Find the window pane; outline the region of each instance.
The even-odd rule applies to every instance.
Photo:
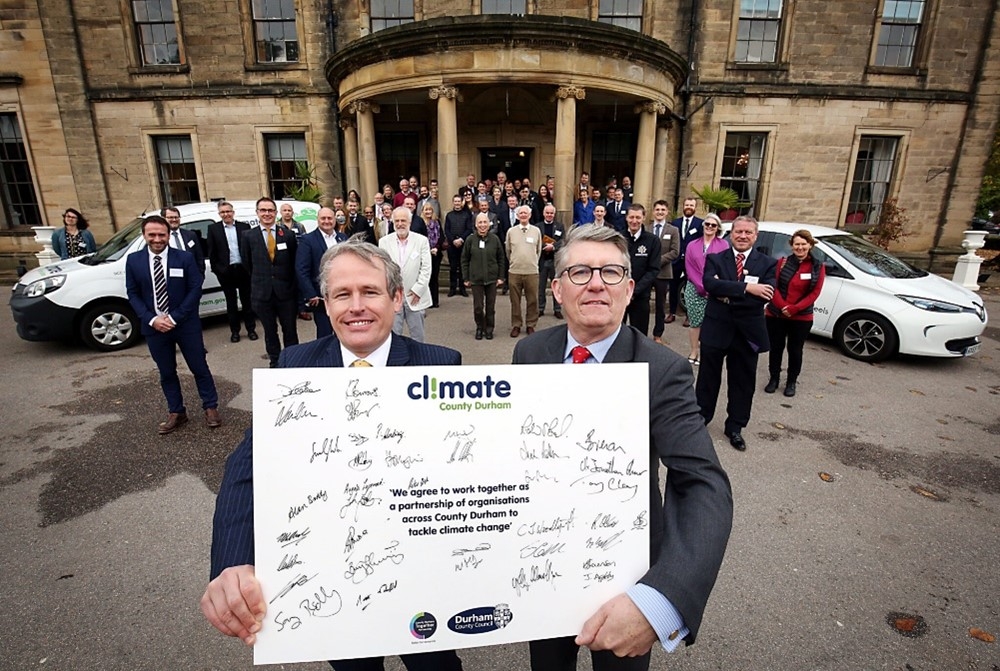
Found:
[[[877,223],[881,208],[890,193],[899,138],[891,137],[863,136],[860,141],[852,179],[852,184],[845,224],[868,227]]]
[[[299,47],[297,37],[294,0],[253,0],[256,51],[258,62],[297,62],[299,58]]]
[[[780,29],[780,20],[750,19],[741,18],[738,24],[737,31],[736,53],[735,57],[737,62],[757,63],[762,62],[775,62]]]
[[[270,197],[279,200],[289,196],[289,187],[299,186],[300,182],[297,176],[296,167],[297,162],[309,165],[304,134],[273,134],[265,136],[265,149],[267,157],[270,192]]]
[[[526,14],[526,0],[482,0],[482,14],[517,14],[521,15]]]
[[[733,189],[739,197],[738,213],[759,216],[759,186],[765,176],[762,174],[767,137],[767,133],[743,133],[737,132],[726,134],[720,178],[720,187]]]
[[[600,0],[598,12],[598,21],[641,32],[642,22],[642,0]]]
[[[159,136],[154,138],[154,148],[158,171],[162,202],[166,206],[176,205],[193,202],[200,202],[201,198],[198,185],[196,167],[194,163],[192,143],[189,136]]]
[[[371,31],[376,32],[383,29],[393,27],[414,21],[414,15],[413,0],[371,0]]]
[[[16,115],[12,113],[1,113],[0,118],[0,205],[3,209],[5,221],[11,226],[38,226],[43,224],[25,148]]]

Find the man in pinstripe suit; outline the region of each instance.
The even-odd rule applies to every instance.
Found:
[[[333,247],[324,254],[320,267],[320,287],[334,334],[303,345],[292,346],[281,352],[277,367],[341,367],[359,364],[364,366],[461,365],[461,354],[455,350],[417,342],[391,333],[395,312],[402,308],[403,286],[399,268],[385,251],[356,237]],[[226,635],[240,638],[251,646],[265,619],[266,606],[254,570],[252,431],[248,430],[244,439],[228,459],[217,501],[214,519],[210,582],[201,600],[202,611],[211,624]],[[461,671],[461,662],[453,650],[400,656],[409,671]],[[331,666],[338,671],[382,671],[383,658],[330,661]]]

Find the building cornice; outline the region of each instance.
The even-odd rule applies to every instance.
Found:
[[[687,72],[686,61],[665,43],[634,31],[607,24],[577,18],[540,15],[513,16],[489,14],[438,18],[406,24],[376,32],[351,42],[327,61],[325,72],[328,80],[334,89],[345,76],[367,66],[392,60],[422,55],[453,51],[540,49],[606,57],[633,62],[656,69],[670,76],[677,86],[683,83]]]
[[[23,76],[17,73],[0,72],[0,88],[9,87],[18,87],[22,85],[24,80]]]
[[[852,85],[828,85],[804,83],[764,84],[756,84],[717,82],[703,82],[691,87],[690,92],[694,95],[705,97],[760,97],[847,100],[865,100],[885,102],[923,102],[966,104],[971,104],[974,96],[966,92],[942,89],[918,89],[899,87]]]

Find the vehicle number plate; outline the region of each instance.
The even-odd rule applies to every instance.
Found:
[[[981,342],[967,347],[963,350],[962,355],[967,357],[975,354],[978,352],[981,346]]]

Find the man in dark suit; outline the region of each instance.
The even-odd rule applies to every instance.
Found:
[[[621,189],[609,187],[608,192],[609,197],[606,207],[607,211],[606,218],[613,228],[624,235],[627,229],[627,214],[631,203],[624,200],[624,193]]]
[[[465,240],[474,232],[472,212],[464,207],[462,197],[457,195],[452,199],[453,209],[447,213],[443,227],[443,232],[448,244],[449,276],[449,298],[458,294],[468,296],[461,273],[461,248]]]
[[[332,248],[321,268],[321,290],[335,334],[300,346],[290,347],[281,353],[279,367],[341,367],[358,364],[372,366],[461,365],[461,353],[447,348],[420,343],[391,333],[395,313],[402,308],[403,284],[400,270],[387,253],[368,243],[351,239]],[[248,430],[244,439],[228,459],[217,501],[214,519],[210,582],[201,600],[202,611],[211,624],[224,634],[237,637],[252,646],[267,609],[254,569],[253,518],[253,457],[252,432]],[[461,671],[461,662],[453,650],[402,656],[403,664],[411,671]],[[382,658],[330,661],[336,671],[373,671],[383,669]]]
[[[683,216],[673,220],[672,224],[679,230],[681,238],[680,252],[673,264],[673,277],[670,284],[669,293],[669,313],[665,320],[666,324],[675,322],[681,289],[683,288],[685,279],[685,252],[687,246],[692,240],[703,237],[703,219],[694,216],[696,211],[697,203],[696,198],[687,198],[683,201],[682,210]],[[688,321],[685,317],[684,326],[690,326]]]
[[[321,207],[317,215],[318,228],[296,240],[298,244],[295,262],[300,297],[307,309],[311,311],[316,328],[316,339],[333,334],[322,297],[319,278],[321,258],[328,249],[336,244],[335,213],[331,208]]]
[[[251,306],[263,325],[266,351],[272,368],[276,366],[283,342],[285,347],[298,344],[296,319],[298,314],[295,263],[297,244],[296,235],[281,224],[276,224],[276,204],[271,198],[263,197],[256,202],[256,210],[260,225],[259,229],[252,229],[244,232],[241,239],[240,254],[251,278]],[[282,329],[282,341],[278,336],[278,323]]]
[[[758,354],[769,351],[769,341],[763,309],[773,295],[776,282],[776,259],[753,249],[757,234],[757,221],[751,216],[739,216],[734,221],[730,236],[731,249],[706,256],[703,284],[709,296],[701,332],[701,362],[696,388],[697,399],[706,425],[713,419],[721,385],[722,367],[725,360],[728,376],[728,402],[724,433],[734,448],[741,451],[747,450],[741,431],[749,422],[756,381]]]
[[[142,222],[142,234],[147,244],[145,249],[130,254],[126,261],[126,291],[130,304],[138,317],[151,355],[159,370],[161,387],[168,403],[168,419],[158,425],[158,433],[165,436],[188,421],[176,368],[176,350],[178,346],[195,379],[208,425],[212,429],[221,425],[216,386],[207,363],[198,309],[201,295],[203,278],[191,253],[168,248],[169,226],[165,218],[153,215]]]
[[[537,225],[543,237],[543,243],[538,262],[539,279],[538,296],[539,316],[544,315],[547,300],[546,291],[551,281],[555,279],[555,255],[562,246],[565,233],[563,225],[555,219],[556,215],[556,208],[552,203],[544,205],[542,219]],[[553,313],[556,319],[563,319],[560,304],[553,298]]]
[[[572,229],[557,257],[553,291],[563,307],[566,324],[542,331],[518,343],[513,354],[514,364],[646,362],[649,369],[649,388],[641,402],[649,404],[650,486],[650,570],[626,593],[613,598],[591,616],[578,636],[530,642],[532,671],[574,670],[579,645],[590,647],[595,671],[648,670],[650,649],[657,640],[670,652],[683,642],[694,643],[707,601],[718,574],[732,524],[732,497],[728,478],[720,465],[694,398],[690,365],[672,350],[657,345],[621,321],[635,285],[628,272],[629,259],[626,239],[608,227],[583,226]],[[657,458],[667,468],[665,492],[659,487]]]
[[[250,278],[240,254],[240,239],[244,232],[250,230],[249,224],[235,220],[235,211],[232,204],[222,200],[218,205],[218,212],[222,221],[213,223],[208,228],[207,238],[209,263],[213,273],[217,276],[225,297],[232,342],[236,343],[240,341],[240,323],[244,322],[249,340],[257,340],[256,319],[251,307],[250,294]]]
[[[659,273],[654,281],[655,307],[655,318],[653,331],[654,341],[660,343],[666,321],[667,307],[669,290],[674,273],[673,262],[679,256],[681,247],[680,236],[678,229],[667,221],[669,211],[667,201],[658,199],[653,205],[653,220],[647,228],[660,240],[661,249]]]
[[[196,265],[203,278],[205,273],[205,257],[200,235],[196,232],[180,228],[181,218],[179,210],[173,207],[168,207],[161,210],[161,214],[167,222],[170,229],[169,236],[169,246],[175,249],[189,252],[195,257]]]
[[[660,269],[661,244],[659,238],[643,228],[645,217],[644,207],[639,204],[631,204],[626,213],[627,231],[626,236],[629,251],[631,276],[635,284],[632,299],[626,311],[627,322],[644,334],[648,336],[650,298],[654,281]]]

